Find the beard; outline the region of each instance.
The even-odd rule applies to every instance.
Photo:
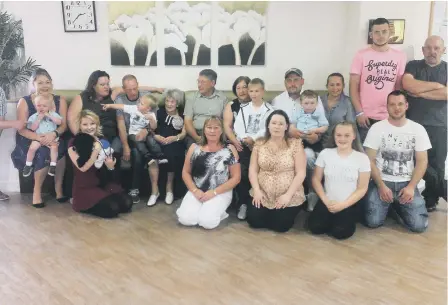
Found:
[[[405,118],[405,113],[404,113],[400,115],[393,115],[389,114],[390,117],[394,120],[401,120],[404,116]]]
[[[379,47],[386,46],[384,45],[388,44],[388,40],[386,40],[386,42],[382,44],[375,43],[373,40],[373,43],[374,45]]]

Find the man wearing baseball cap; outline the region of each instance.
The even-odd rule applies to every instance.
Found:
[[[295,138],[301,138],[305,143],[304,144],[314,150],[318,150],[319,143],[321,136],[315,133],[310,133],[306,134],[299,131],[296,127],[296,116],[294,115],[301,107],[299,98],[304,82],[303,74],[301,70],[297,68],[290,68],[285,73],[285,80],[284,82],[286,91],[274,98],[272,104],[275,109],[280,109],[286,112],[290,120],[290,135]],[[307,183],[311,190],[311,178],[316,158],[316,154],[307,154]],[[318,96],[318,103],[316,111],[325,112],[321,99]],[[310,191],[311,196],[308,199],[308,201],[317,201],[317,195]],[[310,204],[313,205],[314,202]]]
[[[272,104],[276,109],[280,109],[286,112],[290,120],[291,126],[290,132],[293,137],[297,138],[301,137],[306,140],[310,144],[314,144],[320,140],[316,134],[311,134],[307,136],[299,132],[296,128],[295,115],[296,111],[300,110],[300,103],[299,99],[302,88],[304,81],[303,74],[301,70],[297,68],[289,68],[285,73],[285,85],[286,91],[279,95],[273,99]],[[317,108],[321,108],[318,110],[324,112],[323,105],[319,97]]]

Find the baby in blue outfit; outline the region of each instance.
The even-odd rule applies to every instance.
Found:
[[[51,109],[53,101],[48,97],[40,96],[36,96],[35,103],[36,113],[30,116],[27,123],[27,127],[39,135],[56,131],[58,126],[62,124],[62,117],[57,113]],[[27,177],[31,175],[33,169],[32,164],[37,150],[41,147],[41,143],[33,139],[28,150],[25,166],[23,170],[23,176]],[[50,149],[50,165],[48,175],[53,176],[55,175],[57,159],[58,157],[58,138],[56,138],[52,144],[51,142],[48,146]]]
[[[300,106],[302,107],[297,107],[298,109],[296,113],[296,126],[299,131],[305,133],[317,133],[322,134],[326,132],[329,124],[327,118],[326,120],[325,112],[318,108],[317,109],[318,99],[318,94],[311,90],[305,90],[300,97]]]

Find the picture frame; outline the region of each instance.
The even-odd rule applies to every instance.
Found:
[[[404,43],[405,33],[405,19],[388,19],[389,23],[389,27],[391,31],[391,36],[388,43],[391,44],[402,44]],[[370,37],[370,33],[372,25],[374,19],[370,19],[369,22],[368,26],[367,41],[368,44],[373,44],[373,42],[371,38]]]

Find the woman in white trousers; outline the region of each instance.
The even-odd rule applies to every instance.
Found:
[[[183,179],[189,191],[188,191],[176,213],[181,224],[188,226],[194,226],[198,225],[206,229],[213,229],[217,227],[223,219],[228,217],[226,211],[232,200],[232,190],[240,181],[241,174],[240,165],[238,162],[238,154],[235,148],[231,145],[226,145],[222,122],[219,117],[212,116],[205,121],[201,143],[191,145],[186,156],[182,174]]]

